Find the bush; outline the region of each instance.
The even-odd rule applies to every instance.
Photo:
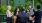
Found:
[[[0,12],[1,14],[5,14],[6,12],[6,6],[2,5],[4,6],[1,6]]]

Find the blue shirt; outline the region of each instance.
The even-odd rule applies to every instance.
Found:
[[[17,19],[18,21],[18,23],[27,23],[28,21],[28,14],[22,12],[22,13],[19,14]]]

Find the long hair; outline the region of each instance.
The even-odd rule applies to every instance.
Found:
[[[16,15],[17,11],[18,8],[17,7],[14,11],[14,17]],[[18,12],[19,14],[19,11]]]

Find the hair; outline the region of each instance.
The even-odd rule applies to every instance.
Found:
[[[8,6],[12,7],[9,5],[8,4],[6,11],[8,10]]]
[[[26,10],[26,13],[30,11],[28,10]]]
[[[25,8],[22,8],[22,11],[25,11]]]
[[[27,9],[26,12],[24,13],[27,13]]]
[[[8,10],[8,7],[12,7],[9,5],[7,7]]]
[[[37,5],[37,9],[40,9],[40,5]]]
[[[17,7],[14,11],[14,17],[16,15],[17,11],[18,8]],[[19,14],[19,11],[18,12]]]

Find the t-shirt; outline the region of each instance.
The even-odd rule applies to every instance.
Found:
[[[33,15],[35,11],[32,7],[31,9],[28,9],[31,15]]]

